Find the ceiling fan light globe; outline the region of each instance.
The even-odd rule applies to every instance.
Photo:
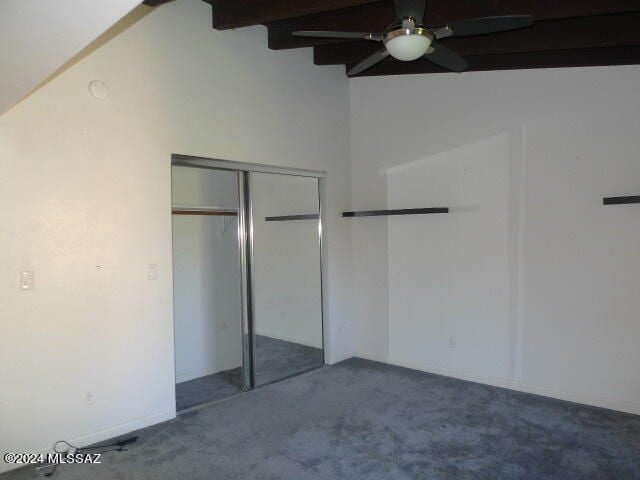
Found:
[[[402,61],[410,61],[415,60],[423,56],[428,50],[433,40],[428,36],[417,34],[405,35],[397,36],[388,40],[385,45],[390,55],[396,59]]]

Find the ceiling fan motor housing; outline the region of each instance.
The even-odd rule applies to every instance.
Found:
[[[405,19],[401,25],[393,25],[386,30],[383,34],[383,42],[390,55],[399,60],[404,61],[410,61],[415,60],[423,56],[429,49],[434,38],[433,32],[424,26],[420,25],[415,25],[413,19]]]

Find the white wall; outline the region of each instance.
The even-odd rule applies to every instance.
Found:
[[[252,180],[253,236],[254,310],[255,329],[257,334],[318,348],[322,348],[322,308],[319,231],[317,220],[278,221],[266,221],[265,217],[276,216],[319,214],[318,182],[316,178],[258,173],[253,173]]]
[[[210,29],[210,7],[200,0],[179,0],[160,7],[0,117],[0,386],[0,451],[46,450],[60,437],[83,445],[175,416],[172,319],[170,153],[181,153],[327,171],[328,292],[326,301],[327,358],[331,363],[354,354],[351,315],[357,320],[357,353],[369,358],[639,413],[638,292],[640,214],[634,206],[602,207],[602,196],[637,194],[640,165],[637,160],[640,68],[622,67],[477,73],[354,79],[349,87],[342,68],[312,66],[310,51],[269,52],[263,27],[221,32]],[[347,209],[428,206],[434,204],[454,207],[452,214],[430,217],[342,219],[339,213]],[[111,89],[106,102],[89,97],[86,85],[97,78]],[[20,291],[17,279],[21,270],[35,270],[36,290]],[[158,264],[159,280],[147,280],[147,264]],[[95,391],[95,404],[82,404],[85,391]]]
[[[640,137],[636,128],[640,121],[640,70],[639,66],[561,69],[352,79],[351,83],[353,208],[452,207],[450,215],[353,219],[354,281],[366,291],[357,298],[357,354],[391,363],[640,414],[640,352],[636,341],[640,337],[638,273],[640,269],[640,210],[635,206],[602,206],[602,196],[636,195],[640,188]]]
[[[61,66],[135,7],[140,4],[142,0],[112,0],[105,2],[98,0],[57,0],[53,2],[43,2],[39,0],[3,0],[0,4],[0,69],[4,72],[0,77],[0,114],[6,111],[43,82]]]
[[[238,235],[238,216],[173,215],[172,219],[173,261],[174,289],[173,288],[176,383],[242,366],[242,313]],[[210,206],[229,209],[239,209],[237,173],[184,167],[172,167],[172,203],[176,206]]]
[[[335,361],[352,355],[349,319],[349,223],[338,216],[349,204],[348,84],[342,68],[318,68],[312,64],[310,51],[272,52],[266,47],[266,31],[261,27],[216,33],[210,26],[210,6],[199,0],[179,0],[160,7],[0,117],[0,315],[3,333],[0,337],[0,451],[28,451],[50,448],[54,441],[63,438],[81,445],[174,417],[173,322],[172,318],[170,156],[172,152],[323,170],[328,171],[328,361]],[[96,78],[107,83],[111,95],[102,102],[89,97],[86,85]],[[20,291],[17,279],[21,270],[35,270],[36,290]],[[158,264],[159,280],[147,281],[146,265]],[[95,390],[95,404],[83,405],[83,391]]]

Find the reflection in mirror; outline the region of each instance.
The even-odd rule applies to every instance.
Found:
[[[176,407],[178,411],[214,401],[239,393],[243,384],[242,317],[238,231],[238,173],[218,170],[173,166],[172,171],[174,298],[176,393]]]
[[[318,179],[298,176],[262,173],[251,173],[251,193],[253,228],[253,249],[254,347],[255,385],[263,385],[323,365],[323,341],[320,248],[319,193]]]

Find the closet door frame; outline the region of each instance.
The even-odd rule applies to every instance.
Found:
[[[253,280],[253,237],[251,179],[251,173],[268,173],[316,178],[318,182],[319,217],[318,222],[321,301],[321,319],[323,365],[327,359],[328,339],[327,323],[325,316],[327,309],[327,269],[325,247],[326,236],[325,227],[325,204],[326,172],[233,161],[177,154],[172,154],[171,159],[171,166],[179,166],[232,171],[237,172],[239,200],[238,223],[238,232],[241,279],[242,317],[243,383],[242,390],[247,391],[256,387],[255,377],[254,326],[254,298],[253,293],[255,286]]]
[[[242,373],[243,381],[241,389],[245,392],[252,389],[255,385],[254,374],[253,331],[253,306],[251,289],[252,283],[251,279],[252,271],[250,256],[252,249],[251,218],[248,177],[245,171],[237,171],[239,200],[238,223],[239,256],[241,276],[242,329],[242,352],[243,364]]]

